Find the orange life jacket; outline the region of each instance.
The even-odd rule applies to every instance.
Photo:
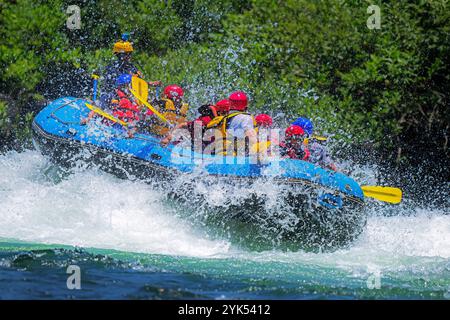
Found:
[[[189,107],[187,103],[176,104],[172,100],[164,98],[153,104],[159,105],[159,112],[167,119],[169,123],[163,121],[155,118],[156,123],[150,127],[150,131],[155,134],[159,136],[164,136],[170,131],[170,127],[176,125],[180,123],[186,122],[186,118]]]
[[[217,130],[221,133],[216,136],[218,137],[222,137],[222,140],[215,139],[216,147],[217,154],[227,155],[227,150],[230,151],[229,149],[234,149],[234,155],[237,152],[238,144],[246,144],[246,139],[238,139],[234,137],[227,137],[227,131],[231,119],[238,115],[244,114],[245,115],[251,115],[248,113],[239,111],[235,111],[225,116],[218,116],[214,118],[208,123],[207,128]],[[252,115],[254,127],[257,123]],[[250,146],[244,145],[245,150]],[[233,148],[230,147],[234,144]]]

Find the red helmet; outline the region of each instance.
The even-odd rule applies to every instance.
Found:
[[[248,101],[247,95],[244,92],[240,91],[236,91],[229,96],[230,104],[230,108],[233,110],[244,111],[247,109]]]
[[[268,127],[272,125],[273,123],[273,118],[266,114],[260,114],[255,117],[255,120],[258,126],[263,127]]]
[[[286,138],[290,138],[296,136],[303,136],[305,133],[303,129],[299,126],[295,125],[291,125],[285,130],[285,134]]]
[[[179,98],[183,97],[184,93],[183,89],[179,86],[174,84],[175,85],[169,85],[164,88],[164,95],[168,98],[170,99]]]
[[[230,108],[230,101],[228,99],[224,99],[219,101],[218,101],[215,106],[217,112],[225,113],[229,112]]]

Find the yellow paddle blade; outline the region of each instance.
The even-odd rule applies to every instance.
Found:
[[[99,108],[88,103],[85,103],[86,106],[91,110],[104,117],[105,118],[110,120],[116,123],[118,123],[126,127],[128,124],[125,122],[120,120],[109,114],[105,112]]]
[[[130,91],[133,95],[139,101],[145,106],[149,109],[157,116],[164,121],[169,123],[169,121],[160,113],[152,106],[146,101],[141,97],[138,94],[135,90],[131,89],[130,90]]]
[[[363,186],[361,187],[365,196],[368,197],[374,198],[378,200],[390,203],[400,203],[402,199],[402,190],[398,188],[389,187],[373,186]]]
[[[132,87],[135,92],[143,99],[141,100],[147,101],[148,99],[148,83],[144,80],[136,76],[133,76],[132,79]]]

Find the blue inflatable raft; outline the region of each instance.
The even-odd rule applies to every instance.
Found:
[[[301,240],[307,246],[317,247],[317,243],[322,247],[332,247],[345,245],[361,233],[366,222],[366,217],[363,211],[364,195],[358,183],[348,176],[318,167],[305,161],[286,159],[281,159],[271,162],[253,163],[247,159],[238,157],[221,157],[219,162],[216,157],[193,152],[191,149],[174,146],[162,147],[159,143],[159,139],[148,134],[136,134],[130,139],[121,125],[81,125],[80,120],[87,117],[90,111],[85,105],[87,101],[81,98],[65,97],[54,101],[38,113],[32,124],[34,142],[37,148],[54,160],[64,164],[69,164],[80,157],[99,164],[107,171],[126,177],[150,178],[165,185],[180,175],[198,177],[197,172],[201,171],[201,177],[211,183],[226,181],[231,184],[250,183],[259,180],[269,180],[273,183],[286,185],[289,194],[286,199],[289,208],[295,208],[298,219],[296,228],[283,232],[283,239]],[[239,224],[247,225],[252,223],[258,201],[254,201],[253,212],[240,214]],[[209,213],[208,219],[223,220],[223,212],[214,219]],[[253,227],[249,232],[253,239],[256,232]],[[232,210],[241,211],[239,207]],[[183,193],[190,191],[186,188]]]

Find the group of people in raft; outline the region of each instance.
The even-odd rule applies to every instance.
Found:
[[[130,92],[132,76],[141,76],[140,72],[131,61],[131,57],[133,50],[132,43],[128,41],[128,35],[124,34],[122,39],[114,44],[113,51],[117,59],[105,69],[101,76],[102,82],[102,93],[97,103],[103,111],[126,123],[130,137],[137,131],[141,132],[145,131],[161,138],[161,145],[166,146],[170,143],[176,143],[174,133],[178,129],[187,129],[194,138],[194,128],[201,128],[202,137],[209,133],[213,132],[209,139],[202,138],[202,146],[204,149],[214,143],[213,153],[225,155],[236,152],[236,145],[240,143],[245,146],[244,150],[248,154],[252,146],[259,145],[257,132],[262,129],[270,132],[274,125],[273,120],[268,114],[251,115],[248,111],[248,98],[245,92],[239,91],[231,93],[228,98],[219,101],[213,104],[205,104],[198,108],[199,117],[191,121],[187,121],[188,104],[184,102],[184,90],[179,86],[174,84],[166,86],[160,97],[161,81],[148,82],[149,86],[155,88],[156,94],[150,104],[163,115],[167,122],[156,117],[151,110],[142,108]],[[269,133],[267,143],[278,146],[280,155],[287,158],[305,160],[326,168],[337,170],[326,148],[326,138],[315,135],[313,131],[313,124],[308,118],[300,117],[285,129],[284,139],[280,141],[275,138],[271,140]],[[82,125],[86,123],[97,114],[93,110],[87,118],[82,120]]]

